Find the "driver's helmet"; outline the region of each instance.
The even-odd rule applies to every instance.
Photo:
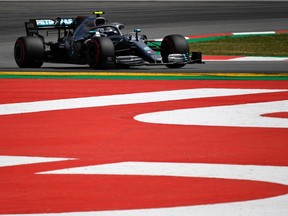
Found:
[[[111,34],[115,31],[111,28],[113,27],[106,27],[105,29],[105,33],[107,34]]]
[[[104,24],[106,23],[106,19],[103,17],[97,17],[94,22],[95,26],[105,25]]]

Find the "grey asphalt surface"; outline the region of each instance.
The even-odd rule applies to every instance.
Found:
[[[106,12],[105,17],[112,22],[120,22],[125,24],[124,32],[131,32],[135,28],[141,28],[144,33],[151,39],[163,37],[170,34],[197,35],[213,33],[234,32],[266,31],[288,29],[288,2],[279,2],[275,1],[267,2],[226,2],[198,2],[183,2],[179,1],[171,2],[121,2],[117,1],[113,2],[88,2],[82,1],[74,2],[51,2],[47,1],[35,2],[0,2],[0,71],[21,71],[14,62],[13,51],[14,44],[17,37],[25,35],[24,21],[33,18],[43,18],[72,17],[80,15],[87,15],[90,11],[102,10]],[[182,69],[173,70],[160,66],[132,68],[128,71],[150,71],[165,72],[169,71],[192,72],[245,72],[268,73],[279,73],[288,72],[288,61],[284,62],[208,62],[203,65],[188,65]],[[56,64],[44,64],[42,68],[36,71],[92,71],[88,67],[84,66]]]

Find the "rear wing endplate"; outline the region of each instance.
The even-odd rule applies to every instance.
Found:
[[[75,29],[77,26],[76,19],[74,18],[58,18],[56,19],[30,19],[29,22],[25,22],[25,25],[27,36],[33,36],[35,33],[36,35],[38,34],[38,30],[42,30],[61,29]]]

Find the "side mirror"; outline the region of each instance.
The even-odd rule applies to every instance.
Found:
[[[135,34],[136,38],[136,41],[139,41],[139,38],[138,33],[142,32],[141,31],[141,29],[134,29],[134,31],[136,35]]]
[[[125,26],[122,24],[121,24],[117,27],[121,30],[124,29]]]

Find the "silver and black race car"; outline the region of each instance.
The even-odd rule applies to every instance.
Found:
[[[188,44],[185,38],[181,35],[170,35],[165,37],[160,43],[152,40],[148,40],[146,35],[140,34],[141,29],[135,29],[133,33],[123,34],[121,30],[125,27],[119,23],[110,23],[102,16],[104,12],[93,12],[93,16],[79,16],[75,18],[39,19],[32,19],[28,22],[25,22],[26,32],[27,36],[19,37],[16,41],[14,48],[14,57],[17,64],[20,68],[37,68],[42,66],[44,62],[56,63],[87,64],[92,68],[96,69],[148,65],[165,65],[170,68],[179,68],[191,63],[202,63],[201,52],[196,52],[190,53]]]

